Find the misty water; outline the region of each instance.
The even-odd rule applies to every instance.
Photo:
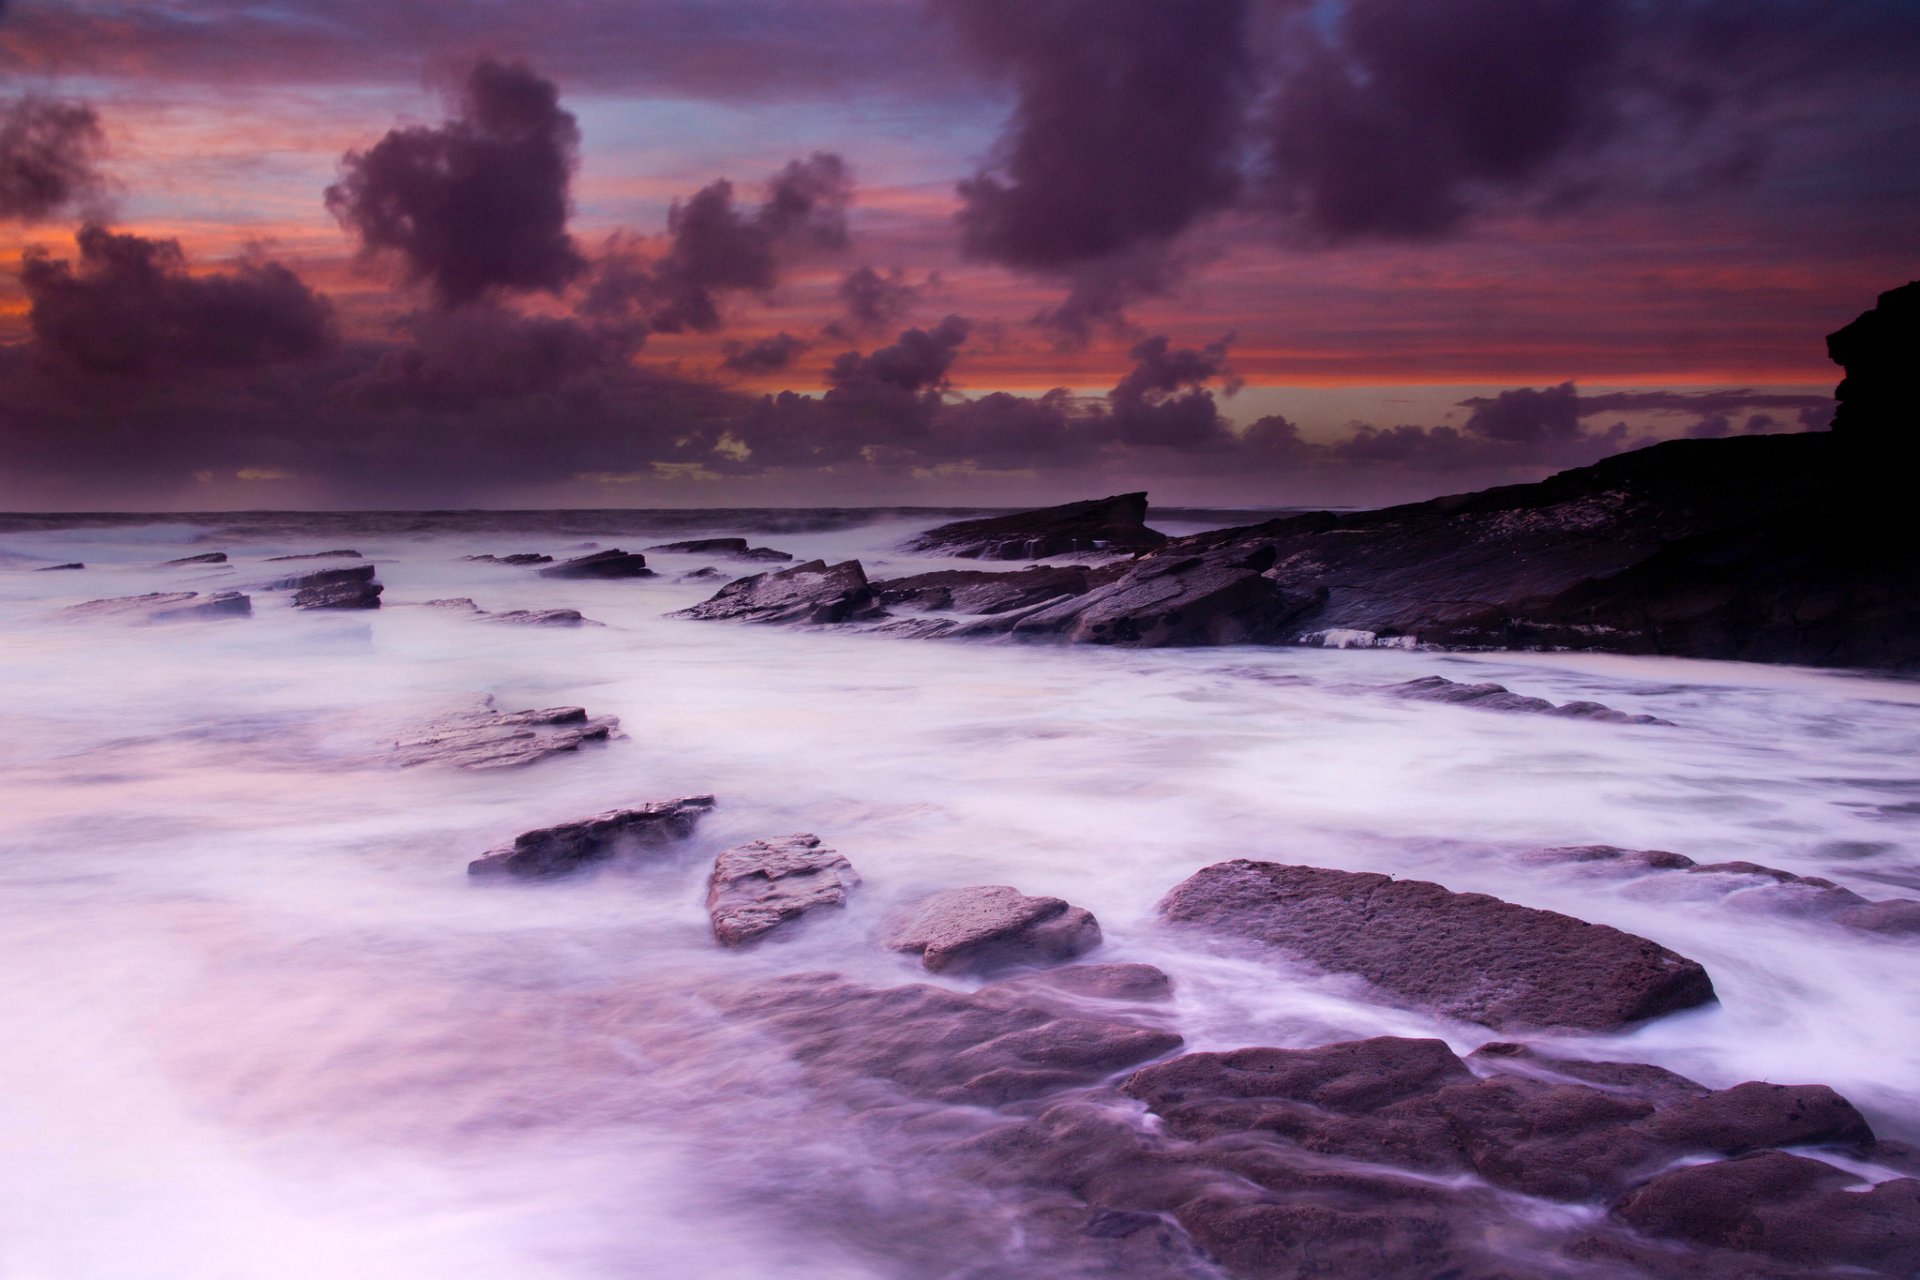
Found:
[[[1440,1036],[1465,1053],[1496,1034],[1378,1003],[1351,981],[1209,946],[1156,924],[1154,902],[1200,866],[1244,856],[1423,878],[1626,928],[1704,963],[1721,1003],[1616,1035],[1537,1040],[1585,1056],[1660,1063],[1716,1087],[1751,1080],[1834,1085],[1888,1138],[1920,1140],[1920,1017],[1912,981],[1920,944],[1756,910],[1684,876],[1624,879],[1521,859],[1541,846],[1607,842],[1827,876],[1872,898],[1920,895],[1920,685],[1842,673],[1645,658],[1239,648],[1154,652],[933,641],[665,619],[715,586],[675,579],[708,559],[660,554],[648,581],[559,581],[461,556],[647,543],[701,531],[689,516],[614,532],[528,518],[499,530],[335,518],[18,524],[0,534],[0,852],[0,1275],[8,1280],[297,1278],[904,1277],[1022,1274],[1020,1233],[1010,1207],[917,1161],[852,1101],[811,1087],[782,1045],[718,1012],[709,993],[746,978],[828,968],[876,985],[938,981],[871,940],[887,911],[939,887],[1000,882],[1087,906],[1106,933],[1095,959],[1150,961],[1175,978],[1172,1024],[1194,1049],[1312,1045],[1373,1034]],[[806,830],[843,852],[865,879],[850,906],[744,952],[716,947],[701,903],[714,854],[746,840]],[[57,611],[91,597],[246,586],[286,571],[264,557],[356,545],[378,564],[386,605],[375,613],[308,613],[259,591],[252,619],[158,626],[77,623]],[[552,884],[472,884],[466,862],[524,830],[617,807],[709,791],[720,804],[684,846]],[[507,709],[575,704],[622,720],[620,739],[514,772],[395,767],[392,740],[480,694]],[[1397,701],[1377,688],[1429,673],[1665,717],[1674,727],[1618,725]],[[941,565],[889,549],[928,521],[898,517],[755,535],[802,558],[860,556],[875,575]],[[572,606],[604,627],[498,626],[418,604],[463,595],[489,610]],[[215,549],[232,565],[159,568],[161,560]],[[78,560],[84,572],[32,573],[34,566]]]

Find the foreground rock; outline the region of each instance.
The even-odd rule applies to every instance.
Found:
[[[1904,899],[1871,900],[1826,878],[1805,876],[1742,860],[1702,864],[1682,854],[1661,850],[1631,850],[1613,846],[1595,845],[1542,849],[1525,856],[1525,860],[1538,865],[1569,864],[1600,868],[1628,878],[1663,872],[1684,872],[1685,884],[1662,877],[1661,884],[1675,884],[1677,896],[1694,896],[1698,889],[1744,909],[1822,919],[1851,929],[1897,935],[1920,935],[1920,900]]]
[[[150,623],[213,620],[252,616],[251,598],[240,592],[226,591],[204,594],[185,591],[150,593],[138,596],[95,600],[72,606],[61,612],[69,618],[125,621]]]
[[[817,559],[785,570],[749,576],[727,584],[709,600],[670,615],[676,617],[766,623],[795,622],[829,624],[882,617],[884,613],[857,560],[830,566]]]
[[[1605,1031],[1710,1002],[1716,997],[1703,967],[1643,938],[1553,912],[1519,906],[1482,894],[1455,893],[1426,881],[1237,859],[1205,868],[1174,889],[1159,905],[1165,919],[1224,937],[1250,939],[1282,950],[1329,971],[1357,974],[1397,1001],[1496,1028],[1564,1028]]]
[[[689,540],[647,547],[646,551],[723,556],[730,559],[755,562],[791,562],[794,558],[792,554],[766,547],[750,547],[745,538],[734,537]]]
[[[847,859],[834,850],[821,847],[821,840],[809,833],[757,841],[722,852],[716,860],[710,880],[706,903],[715,937],[726,946],[737,946],[753,941],[817,908],[842,906],[861,880]]]
[[[714,804],[713,796],[698,796],[653,803],[634,809],[610,811],[590,818],[526,832],[516,838],[510,848],[491,851],[468,865],[469,875],[479,877],[548,878],[563,875],[633,850],[661,847],[685,839]]]
[[[572,627],[605,625],[586,618],[578,610],[562,609],[492,611],[481,609],[470,597],[432,599],[424,602],[424,607],[467,614],[484,621],[517,625],[531,625]]]
[[[567,707],[509,712],[497,711],[488,697],[480,707],[446,716],[427,724],[394,744],[394,758],[403,768],[434,763],[469,769],[516,768],[578,750],[585,744],[606,742],[618,728],[619,720],[612,716],[590,717],[582,707]]]
[[[1146,527],[1147,494],[1132,493],[1009,515],[954,522],[923,533],[907,544],[909,551],[974,559],[1003,560],[1036,559],[1077,553],[1146,550],[1165,544],[1166,536]]]
[[[1088,1085],[1180,1047],[1182,1037],[1164,1029],[1117,1019],[1064,1014],[1054,1009],[920,985],[878,989],[862,986],[831,973],[803,973],[756,985],[723,997],[722,1004],[731,1013],[756,1020],[788,1042],[815,1082],[840,1085],[863,1077],[889,1082],[914,1096],[946,1102],[989,1106],[1029,1099],[1066,1088]]]
[[[974,972],[1017,964],[1055,963],[1080,955],[1101,943],[1100,928],[1091,913],[1055,897],[1028,897],[1008,885],[966,886],[934,894],[895,916],[881,940],[890,949],[919,955],[925,968],[933,972]]]
[[[1083,594],[1105,579],[1087,566],[1036,566],[1015,574],[965,570],[940,571],[872,583],[877,598],[889,609],[951,612],[987,616],[1031,609]]]
[[[654,576],[643,555],[625,552],[616,548],[597,552],[543,568],[538,571],[542,577],[566,579],[628,579]]]
[[[1672,726],[1672,722],[1649,715],[1633,715],[1589,701],[1576,701],[1557,705],[1545,699],[1515,694],[1503,686],[1493,683],[1463,684],[1438,676],[1429,676],[1386,687],[1384,692],[1405,700],[1438,702],[1497,711],[1532,713],[1621,724]]]

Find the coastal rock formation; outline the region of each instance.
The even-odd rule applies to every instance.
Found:
[[[554,563],[554,556],[538,553],[514,553],[504,556],[496,556],[492,554],[469,555],[462,558],[469,561],[501,564],[513,566],[528,566]]]
[[[424,607],[466,613],[480,620],[509,624],[576,627],[604,625],[585,618],[578,610],[564,609],[489,611],[480,608],[470,597],[432,599],[424,602]]]
[[[1534,713],[1623,724],[1672,726],[1672,722],[1654,716],[1629,714],[1589,701],[1578,701],[1557,705],[1545,699],[1515,694],[1502,685],[1491,683],[1462,684],[1439,676],[1429,676],[1386,687],[1383,692],[1405,700],[1441,702],[1489,710]]]
[[[782,925],[818,907],[841,906],[861,880],[847,859],[834,850],[821,847],[821,841],[812,834],[797,834],[789,837],[754,841],[719,854],[710,879],[706,904],[716,939],[727,946],[738,946],[761,938]]]
[[[351,549],[334,549],[317,552],[285,555],[266,558],[269,563],[334,558],[363,558],[359,551]]]
[[[485,698],[478,707],[436,719],[394,743],[394,758],[403,768],[434,763],[469,769],[516,768],[577,750],[585,744],[606,742],[618,728],[619,720],[612,716],[590,717],[582,707],[570,707],[502,712],[495,709],[491,698]]]
[[[975,559],[1004,560],[1037,559],[1086,552],[1147,550],[1167,542],[1166,536],[1146,527],[1147,495],[1143,492],[1073,503],[1027,512],[955,522],[925,532],[907,543],[907,551]]]
[[[880,602],[890,609],[945,612],[989,616],[1030,609],[1084,593],[1106,578],[1085,566],[1035,566],[1018,573],[959,570],[940,571],[872,583]]]
[[[1920,367],[1920,280],[1879,294],[1876,306],[1825,339],[1829,358],[1843,368],[1845,376],[1834,391],[1837,405],[1832,427],[1835,435],[1855,443],[1889,443],[1909,440],[1920,417],[1920,386],[1914,371]]]
[[[293,605],[303,609],[370,609],[379,608],[383,585],[374,580],[375,566],[370,563],[354,566],[321,570],[280,580],[269,585],[269,589],[294,589]]]
[[[647,567],[644,556],[615,548],[596,552],[537,570],[542,577],[565,579],[627,579],[653,576],[653,571]]]
[[[967,886],[939,892],[913,905],[890,922],[882,941],[890,949],[918,954],[925,968],[933,972],[973,972],[1016,964],[1051,963],[1069,959],[1096,947],[1102,939],[1098,923],[1090,913],[1059,898],[1026,896],[1007,885]]]
[[[1168,975],[1156,966],[1140,963],[1073,964],[1035,971],[998,981],[974,993],[984,999],[1045,1003],[1052,1002],[1080,1005],[1090,1001],[1123,1001],[1137,1003],[1160,1003],[1172,997],[1172,982]]]
[[[1208,866],[1177,887],[1160,904],[1161,914],[1172,923],[1273,946],[1330,971],[1357,974],[1397,1001],[1499,1029],[1522,1027],[1607,1031],[1714,1000],[1712,984],[1702,966],[1643,938],[1553,912],[1519,906],[1483,894],[1455,893],[1430,882],[1242,859]]]
[[[252,616],[251,598],[240,592],[226,591],[204,594],[190,591],[149,593],[138,596],[95,600],[72,606],[62,611],[62,617],[142,622],[168,622],[210,620]]]
[[[761,1023],[792,1046],[793,1055],[819,1084],[844,1084],[864,1077],[892,1083],[912,1096],[971,1105],[999,1105],[1095,1082],[1179,1048],[1183,1039],[1170,1031],[1112,1018],[1064,1014],[1053,1009],[917,984],[879,989],[859,985],[831,972],[788,975],[722,996],[726,1011]]]
[[[228,563],[228,555],[223,552],[210,552],[164,561],[165,566],[185,566],[223,564]]]
[[[1861,931],[1920,936],[1920,900],[1904,899],[1871,900],[1824,877],[1805,876],[1747,861],[1731,861],[1702,864],[1682,854],[1661,850],[1631,850],[1613,846],[1593,845],[1541,849],[1524,857],[1535,865],[1570,864],[1598,868],[1631,877],[1657,872],[1682,872],[1688,877],[1702,877],[1700,887],[1744,909],[1817,918]],[[1690,896],[1697,886],[1670,881],[1679,893]]]
[[[33,572],[44,572],[61,571],[84,570],[87,566],[81,562],[71,562],[38,567]]]
[[[476,877],[551,878],[612,858],[619,853],[642,848],[657,848],[686,838],[715,803],[713,796],[695,796],[647,804],[639,808],[606,812],[589,818],[522,833],[509,848],[491,851],[469,864],[468,873]]]
[[[715,538],[689,540],[647,547],[647,551],[722,556],[733,560],[764,562],[791,562],[794,558],[792,554],[766,547],[750,548],[746,539],[739,537]]]
[[[830,566],[817,559],[788,569],[753,575],[726,584],[711,599],[669,616],[768,623],[795,622],[828,624],[880,617],[884,613],[857,560]]]

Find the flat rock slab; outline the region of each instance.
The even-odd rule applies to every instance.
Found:
[[[628,579],[654,576],[643,555],[613,548],[548,566],[537,571],[541,576],[562,579]]]
[[[725,851],[717,857],[710,880],[706,903],[715,936],[723,945],[736,946],[751,942],[816,908],[843,906],[860,879],[848,860],[835,850],[824,848],[813,834],[797,834],[788,837],[760,840]]]
[[[933,972],[974,972],[1007,965],[1054,963],[1077,956],[1100,944],[1100,928],[1091,914],[1058,898],[1026,896],[1010,886],[988,885],[957,888],[934,894],[898,914],[889,924],[881,941],[892,950],[919,954],[925,968]]]
[[[888,607],[990,616],[1033,607],[1086,593],[1100,578],[1086,566],[1035,566],[1019,573],[992,572],[976,570],[948,570],[877,582],[872,585],[881,602]]]
[[[908,543],[907,550],[989,560],[1041,559],[1050,556],[1101,551],[1128,551],[1154,548],[1166,542],[1166,536],[1146,527],[1147,495],[1143,492],[1072,503],[1044,509],[951,523],[923,533]]]
[[[379,608],[384,585],[374,580],[376,565],[366,564],[324,569],[282,578],[266,584],[266,589],[292,589],[294,607],[305,609],[350,610]]]
[[[1850,929],[1893,935],[1920,935],[1920,900],[1902,899],[1871,900],[1824,877],[1806,876],[1742,860],[1701,864],[1682,854],[1661,850],[1634,850],[1604,845],[1546,848],[1525,855],[1523,860],[1538,865],[1566,864],[1584,866],[1629,877],[1665,872],[1684,872],[1684,880],[1662,878],[1683,895],[1692,896],[1701,888],[1741,908],[1824,920]]]
[[[766,547],[750,547],[745,538],[735,537],[687,540],[648,547],[646,550],[682,554],[715,555],[737,560],[760,562],[790,562],[795,558],[792,554]]]
[[[575,627],[605,625],[586,618],[578,610],[564,609],[490,611],[482,609],[469,597],[432,599],[422,603],[424,607],[465,614],[478,620],[517,625],[533,625]]]
[[[259,590],[303,590],[311,588],[370,583],[376,573],[376,566],[370,563],[321,569],[286,576],[263,583]]]
[[[708,600],[670,615],[684,618],[769,623],[837,623],[881,616],[883,612],[858,560],[831,566],[817,559],[788,569],[749,576],[727,584]]]
[[[590,717],[582,707],[569,707],[502,712],[492,708],[490,699],[485,706],[434,720],[394,744],[395,760],[404,767],[438,763],[471,770],[521,767],[577,750],[584,744],[606,742],[619,727],[617,716]]]
[[[210,552],[174,559],[163,562],[168,566],[185,566],[223,564],[228,563],[228,554],[223,552]]]
[[[1405,700],[1438,702],[1497,711],[1529,713],[1623,724],[1672,726],[1672,722],[1654,716],[1629,714],[1591,701],[1576,701],[1557,705],[1546,699],[1517,694],[1496,683],[1460,683],[1438,676],[1429,676],[1386,687],[1383,692]]]
[[[517,837],[509,848],[491,851],[468,865],[470,877],[548,878],[563,875],[632,849],[660,847],[685,839],[715,803],[713,796],[695,796],[647,804],[639,808],[611,811],[573,822],[526,832]]]
[[[267,557],[269,563],[334,558],[362,558],[362,553],[357,550],[341,548],[316,552]]]
[[[515,553],[504,556],[489,554],[468,555],[462,558],[470,561],[502,564],[514,566],[525,566],[551,564],[554,560],[553,556],[540,553]]]
[[[65,571],[84,570],[87,566],[80,561],[37,567],[33,572],[44,572]]]
[[[204,594],[185,591],[148,593],[140,596],[95,600],[72,606],[62,611],[62,616],[73,618],[137,622],[170,622],[212,620],[252,616],[251,599],[243,593],[227,591]]]
[[[1024,1100],[1065,1088],[1088,1085],[1181,1047],[1181,1037],[1167,1030],[1109,1018],[1073,1016],[1038,1006],[1004,1003],[923,984],[878,989],[859,985],[830,972],[790,975],[722,997],[727,1011],[759,1021],[786,1041],[817,1083],[844,1083],[863,1077],[889,1081],[917,1097],[984,1106]]]
[[[1613,1031],[1646,1019],[1708,1003],[1716,996],[1702,966],[1643,938],[1550,911],[1524,907],[1482,894],[1454,893],[1435,883],[1302,866],[1237,860],[1205,868],[1174,889],[1159,905],[1162,916],[1174,923],[1277,947],[1330,971],[1357,974],[1397,1001],[1496,1028],[1557,1028]]]

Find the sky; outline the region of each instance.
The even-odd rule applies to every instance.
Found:
[[[1836,378],[1822,339],[1920,271],[1920,5],[1911,0],[725,0],[0,0],[0,506],[13,510],[923,504],[1016,505],[1148,488],[1158,503],[1226,506],[1375,504],[1530,479],[1660,439],[1825,428]]]

